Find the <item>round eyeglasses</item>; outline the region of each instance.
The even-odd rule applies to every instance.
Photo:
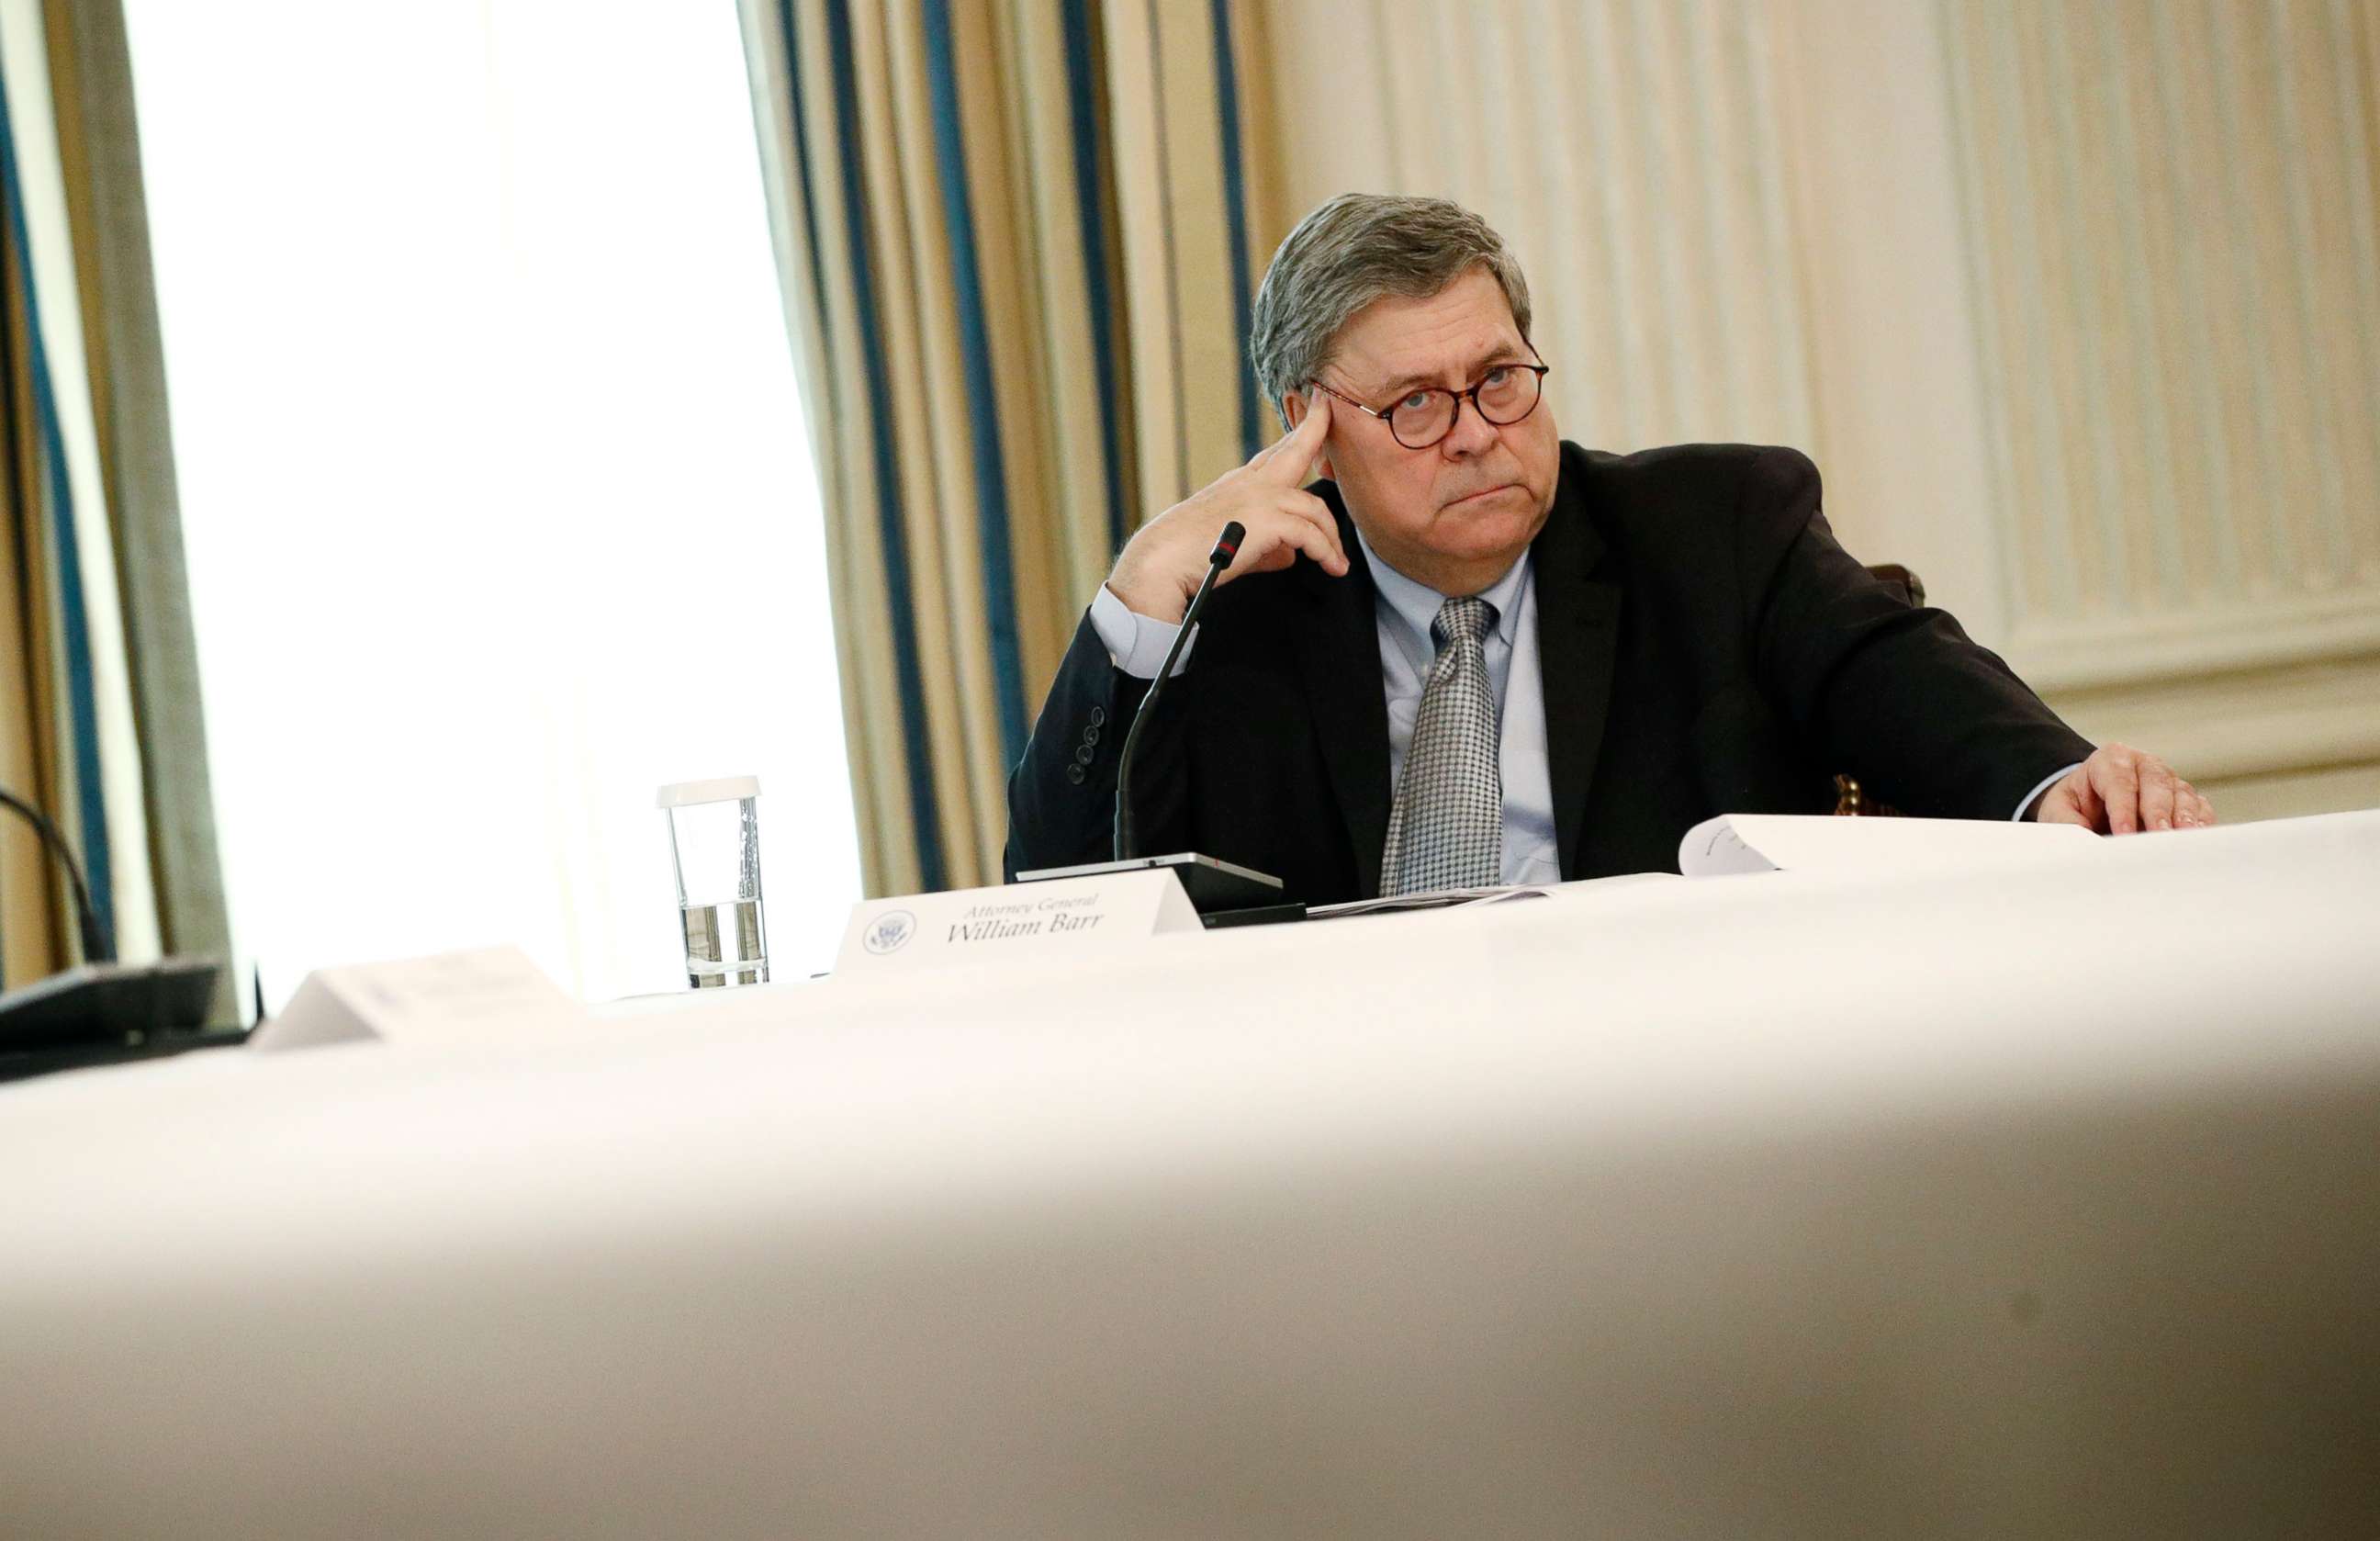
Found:
[[[1316,379],[1310,383],[1340,401],[1386,423],[1396,441],[1404,447],[1416,450],[1431,447],[1450,434],[1458,421],[1463,403],[1467,399],[1484,421],[1495,426],[1508,426],[1526,419],[1541,400],[1543,377],[1549,372],[1548,365],[1504,363],[1492,366],[1475,385],[1460,393],[1437,387],[1416,387],[1383,410],[1371,407]]]

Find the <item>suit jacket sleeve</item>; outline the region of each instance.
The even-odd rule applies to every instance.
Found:
[[[1860,779],[1873,795],[1915,816],[2006,819],[2043,778],[2093,752],[1997,655],[1978,645],[1943,610],[1908,605],[1876,580],[1836,541],[1821,511],[1819,474],[1805,455],[1781,449],[1763,452],[1748,466],[1739,511],[1740,592],[1747,598],[1758,679],[1803,742]]]
[[[1111,857],[1118,759],[1149,683],[1116,670],[1087,612],[1077,627],[1024,752],[1008,783],[1010,827],[1003,860],[1004,876],[1012,881],[1019,871],[1099,861]],[[1138,843],[1145,854],[1188,847],[1189,768],[1186,724],[1196,705],[1196,664],[1170,682],[1135,752],[1135,818]]]

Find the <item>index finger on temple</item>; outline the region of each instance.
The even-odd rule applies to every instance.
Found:
[[[1303,482],[1327,432],[1330,419],[1330,399],[1318,392],[1307,396],[1307,409],[1296,426],[1263,452],[1259,464],[1274,471],[1286,485],[1295,486]]]

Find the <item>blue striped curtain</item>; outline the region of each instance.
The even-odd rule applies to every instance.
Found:
[[[1247,85],[1257,43],[1232,0],[1013,0],[1002,5],[947,0],[743,0],[754,101],[782,278],[822,486],[853,787],[869,892],[896,892],[996,882],[1005,829],[1004,783],[1081,611],[1133,528],[1254,452],[1266,428],[1245,354],[1255,275],[1281,230],[1247,171],[1261,127]]]
[[[0,578],[0,785],[42,808],[79,855],[99,915],[126,959],[228,952],[174,484],[128,67],[117,0],[65,0],[40,9],[41,49],[21,46],[24,28],[0,38],[0,528],[9,556]],[[12,818],[0,824],[0,950],[11,987],[75,962],[79,941],[68,892],[30,831]]]

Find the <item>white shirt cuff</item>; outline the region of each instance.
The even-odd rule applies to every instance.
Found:
[[[1112,666],[1126,674],[1144,679],[1154,679],[1181,627],[1134,613],[1102,582],[1091,604],[1088,614],[1098,637],[1110,654]],[[1175,678],[1186,669],[1196,644],[1196,627],[1172,670]]]
[[[2041,782],[2021,800],[2011,817],[2011,821],[2023,821],[2035,802],[2054,784],[2080,767],[2084,762],[2076,762],[2054,772]]]

